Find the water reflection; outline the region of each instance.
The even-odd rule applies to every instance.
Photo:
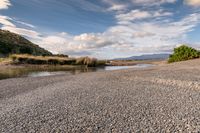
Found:
[[[109,66],[97,68],[78,67],[57,67],[59,66],[53,67],[40,68],[36,67],[16,68],[6,68],[2,70],[0,70],[0,80],[3,79],[9,78],[22,77],[39,77],[46,76],[59,75],[66,74],[73,75],[88,72],[104,71],[106,70],[108,71],[113,70],[126,69],[131,68],[135,68],[137,69],[149,67],[153,66],[154,65],[146,64],[137,64],[139,65],[131,66]]]
[[[139,69],[151,67],[155,66],[151,64],[136,64],[138,65],[130,66],[107,66],[103,69],[108,70],[117,70],[128,69],[132,68]]]
[[[55,75],[68,74],[73,75],[86,72],[94,72],[98,70],[97,68],[93,68],[79,67],[62,67],[57,66],[53,67],[43,67],[45,68],[37,67],[33,67],[11,68],[6,68],[0,69],[0,80],[3,79],[9,78],[22,77],[35,77],[48,76]]]

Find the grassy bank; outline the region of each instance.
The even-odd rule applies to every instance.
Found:
[[[12,59],[12,63],[15,64],[26,64],[43,65],[82,65],[90,67],[102,66],[106,64],[106,61],[100,60],[98,60],[94,58],[85,57],[77,58],[71,58],[63,56],[35,56],[24,54],[16,54],[12,55],[8,58]]]

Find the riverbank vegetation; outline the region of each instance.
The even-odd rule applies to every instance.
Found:
[[[13,62],[11,63],[16,64],[25,64],[42,65],[85,65],[83,66],[91,67],[102,66],[106,64],[106,61],[102,60],[98,60],[95,58],[84,57],[78,58],[70,58],[67,56],[36,56],[25,54],[13,54],[15,55],[10,55],[9,58],[11,58]]]
[[[174,53],[171,55],[170,56],[168,60],[169,64],[170,63],[182,61],[184,61],[192,59],[200,58],[200,51],[188,46],[184,45],[181,46],[174,49]]]

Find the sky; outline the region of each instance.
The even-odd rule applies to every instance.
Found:
[[[76,57],[81,56],[89,56],[104,59],[108,59],[146,54],[167,53],[171,53],[174,47],[180,46],[182,44],[186,44],[199,49],[200,45],[200,0],[0,0],[0,29],[7,30],[21,35],[40,46],[56,54],[65,54]]]

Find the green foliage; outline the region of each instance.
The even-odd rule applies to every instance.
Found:
[[[37,45],[34,44],[23,37],[19,35],[12,33],[8,31],[2,30],[0,30],[0,55],[3,57],[7,56],[11,54],[23,54],[40,55],[46,55],[44,56],[52,55],[52,53],[42,48]]]
[[[200,51],[197,50],[191,47],[184,45],[181,46],[174,49],[174,53],[170,56],[168,62],[170,63],[175,62],[188,60],[198,58],[200,57]]]

